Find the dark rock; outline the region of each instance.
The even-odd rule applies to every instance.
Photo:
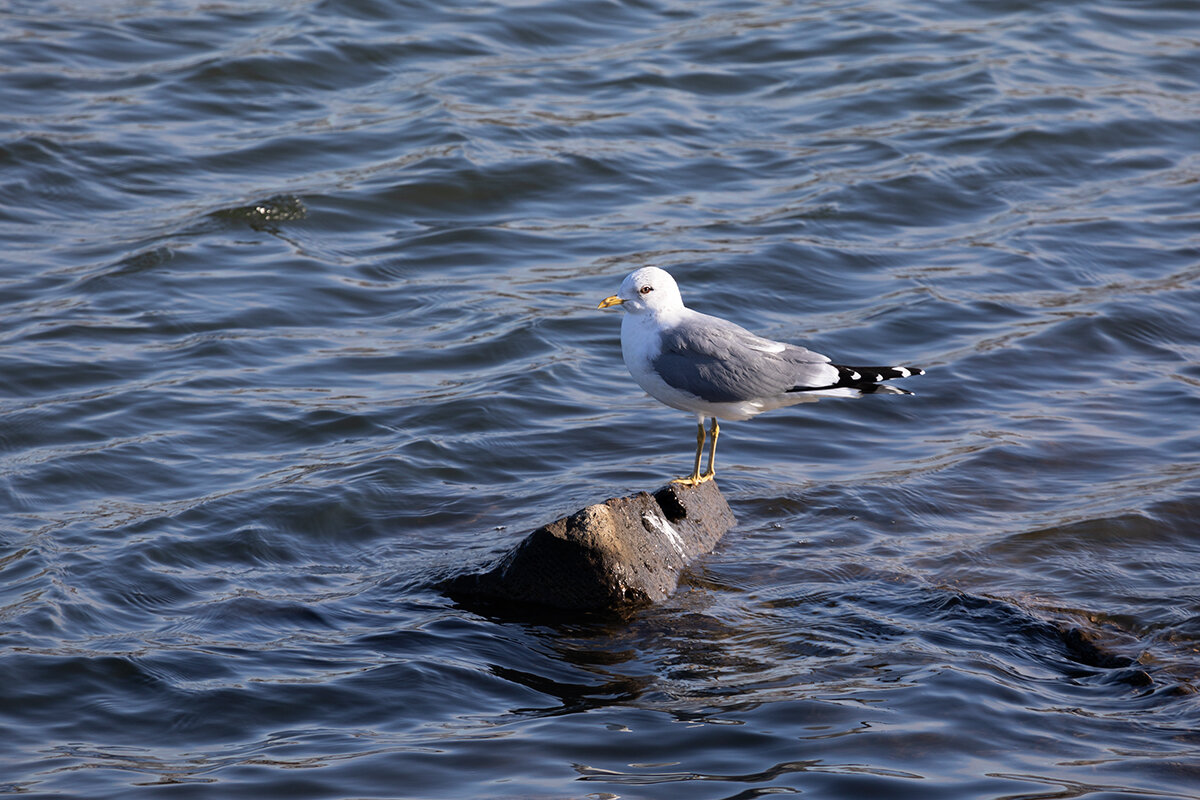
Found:
[[[983,624],[991,628],[1012,630],[1015,641],[1022,641],[1020,646],[1034,650],[1051,648],[1076,664],[1088,669],[1067,671],[1073,678],[1102,674],[1103,680],[1139,687],[1155,686],[1155,678],[1141,666],[1141,659],[1122,652],[1138,647],[1134,637],[1125,637],[1110,627],[1100,627],[1093,620],[1078,613],[1050,607],[1035,609],[1009,600],[973,594],[951,589],[951,594],[941,602],[948,608],[958,607],[965,611],[967,622]]]
[[[1062,640],[1067,649],[1068,654],[1073,660],[1086,665],[1109,669],[1132,667],[1139,663],[1134,659],[1111,650],[1097,632],[1080,627],[1058,624],[1058,629]]]
[[[651,495],[645,492],[606,500],[535,530],[487,571],[454,576],[441,585],[451,597],[539,605],[562,609],[608,609],[659,602],[675,591],[681,570],[696,557],[709,551],[736,520],[714,481],[691,487],[671,483]]]

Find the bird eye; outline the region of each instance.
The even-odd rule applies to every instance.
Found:
[[[644,286],[639,289],[640,294],[644,295],[649,293],[653,291],[653,287],[649,286]]]

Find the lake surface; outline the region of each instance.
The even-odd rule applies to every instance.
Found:
[[[15,0],[0,10],[0,793],[32,798],[758,798],[1196,798],[1200,796],[1200,18],[1195,2],[685,2],[681,0],[492,2]],[[494,615],[458,605],[436,589],[444,576],[486,563],[539,525],[606,497],[653,489],[691,469],[695,421],[644,396],[621,363],[618,312],[595,309],[629,271],[652,263],[674,273],[690,306],[855,364],[917,364],[929,374],[903,382],[917,395],[812,403],[723,427],[717,478],[739,521],[666,603],[625,615]]]

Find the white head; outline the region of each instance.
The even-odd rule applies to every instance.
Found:
[[[645,313],[658,314],[675,312],[683,308],[683,303],[677,284],[670,274],[659,268],[651,266],[639,269],[629,274],[624,280],[618,293],[603,300],[599,307],[604,308],[620,304],[623,309],[631,313]]]

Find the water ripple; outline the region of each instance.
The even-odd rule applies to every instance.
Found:
[[[335,0],[208,5],[11,3],[0,38],[0,415],[0,660],[11,689],[0,702],[7,792],[107,797],[174,784],[228,796],[617,797],[753,797],[768,794],[889,797],[1196,796],[1197,701],[1197,365],[1197,19],[1187,3],[1039,8],[1028,3],[406,2]],[[674,271],[691,306],[855,363],[883,358],[927,367],[912,397],[806,405],[724,428],[721,482],[740,523],[665,604],[633,613],[492,618],[456,606],[434,590],[440,576],[490,558],[534,527],[604,497],[655,486],[688,468],[693,423],[645,397],[624,373],[616,316],[594,310],[628,270],[651,262]]]

